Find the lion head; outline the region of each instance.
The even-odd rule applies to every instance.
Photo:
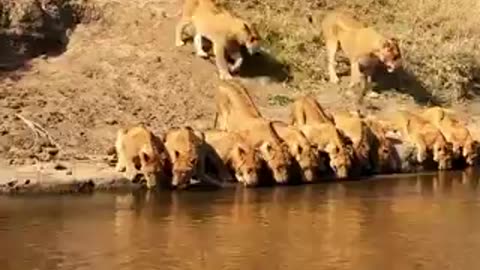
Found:
[[[237,143],[232,149],[230,156],[230,162],[235,172],[236,179],[240,182],[247,186],[253,186],[257,184],[259,180],[258,173],[261,166],[261,162],[258,155],[256,150],[252,147],[246,144],[241,143]]]
[[[176,127],[169,130],[165,136],[164,141],[172,163],[172,180],[171,185],[173,187],[182,189],[188,187],[191,179],[195,171],[199,157],[199,147],[204,140],[204,136],[202,132],[197,132],[187,125],[186,127]]]
[[[445,139],[443,137],[439,136],[438,136],[434,143],[432,147],[433,156],[433,160],[437,162],[438,162],[438,168],[441,170],[446,170],[451,169],[452,165],[453,152],[452,149],[453,148],[451,143],[447,143]]]
[[[289,174],[288,172],[291,164],[291,157],[288,151],[288,147],[286,144],[279,141],[268,141],[268,140],[261,143],[259,150],[263,158],[266,162],[268,166],[272,171],[274,180],[278,183],[287,183]]]
[[[393,72],[399,68],[402,64],[402,57],[400,49],[398,44],[398,40],[394,38],[390,38],[390,39],[385,40],[381,47],[375,54],[384,65],[385,65],[388,72]]]
[[[251,24],[248,23],[243,21],[241,25],[242,25],[239,33],[237,37],[238,41],[243,44],[244,44],[250,54],[252,55],[260,51],[260,37],[257,30],[256,29],[255,25]]]

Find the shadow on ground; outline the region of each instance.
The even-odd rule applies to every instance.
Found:
[[[440,105],[441,101],[434,96],[426,89],[421,81],[411,72],[405,69],[400,69],[393,73],[388,73],[385,69],[377,69],[372,79],[375,85],[372,90],[380,92],[390,90],[395,90],[398,92],[410,95],[414,98],[415,102],[421,105]]]
[[[271,55],[263,51],[258,53],[254,55],[250,55],[242,48],[242,55],[244,55],[244,61],[238,75],[245,78],[266,77],[270,78],[273,82],[283,82],[288,81],[290,78],[291,80],[289,67],[281,63]]]
[[[41,5],[39,1],[26,1],[18,4],[18,6],[5,4],[0,11],[0,16],[2,20],[0,23],[0,77],[8,76],[17,70],[24,70],[29,68],[29,60],[40,56],[51,57],[60,55],[65,52],[69,41],[69,36],[78,23],[86,22],[98,18],[88,13],[87,6],[76,6],[74,2],[69,0],[64,0]]]

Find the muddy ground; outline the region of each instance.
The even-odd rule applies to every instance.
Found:
[[[181,4],[179,0],[125,1],[103,0],[51,1],[54,9],[43,9],[34,0],[4,1],[0,7],[2,28],[0,40],[4,49],[0,53],[0,158],[11,165],[30,164],[60,160],[90,160],[109,161],[108,153],[114,142],[116,131],[121,127],[143,123],[158,133],[173,126],[188,125],[199,128],[211,127],[215,109],[213,97],[218,81],[215,67],[211,61],[195,57],[191,44],[181,48],[174,47],[174,28]],[[330,110],[341,108],[359,108],[367,112],[386,113],[398,107],[413,108],[430,104],[412,93],[393,91],[381,91],[378,97],[366,99],[362,105],[355,104],[357,100],[345,94],[347,78],[343,77],[342,84],[336,87],[324,81],[321,75],[318,80],[300,87],[299,79],[289,67],[273,59],[258,57],[248,60],[241,79],[249,88],[261,110],[268,118],[285,119],[288,114],[288,102],[297,95],[312,92],[318,96],[318,100]],[[478,101],[474,98],[454,107],[472,116],[470,121],[476,132],[476,116],[480,116]],[[11,11],[16,2],[27,5],[27,12]],[[29,20],[32,16],[42,23],[33,27]],[[60,16],[53,11],[57,4]],[[12,20],[12,14],[17,15],[16,20]]]

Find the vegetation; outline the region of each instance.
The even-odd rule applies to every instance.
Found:
[[[480,31],[478,14],[480,14],[480,2],[476,0],[354,0],[339,1],[335,0],[307,0],[303,1],[289,0],[248,0],[223,0],[224,4],[234,9],[238,13],[253,20],[263,34],[267,46],[276,57],[293,72],[290,86],[299,90],[311,88],[320,89],[325,85],[326,77],[325,50],[319,24],[325,12],[337,8],[354,12],[362,21],[374,26],[384,34],[397,37],[401,42],[406,71],[386,80],[381,80],[376,89],[383,90],[394,89],[414,95],[421,101],[447,103],[460,101],[471,97],[480,90]],[[343,65],[343,70],[348,73],[348,66]]]

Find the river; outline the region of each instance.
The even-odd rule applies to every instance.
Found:
[[[199,191],[121,194],[96,193],[92,195],[0,197],[0,270],[66,269],[114,270],[183,269],[353,269],[357,270],[458,269],[480,269],[480,221],[479,172],[470,170],[463,172],[448,172],[431,175],[403,176],[348,182],[269,188],[245,189],[241,188],[218,191]]]

